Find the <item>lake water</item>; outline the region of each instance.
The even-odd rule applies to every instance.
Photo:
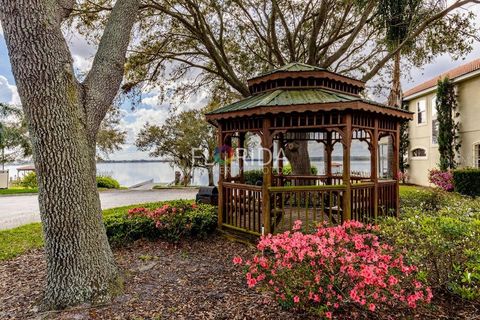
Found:
[[[171,166],[169,162],[136,162],[122,163],[118,162],[116,163],[97,163],[97,170],[98,174],[111,176],[119,181],[122,186],[130,186],[153,179],[155,183],[170,183],[174,181],[176,168]],[[208,185],[208,177],[206,169],[195,169],[192,184],[197,185]],[[353,161],[351,166],[353,171],[370,172],[370,161]],[[15,177],[17,174],[17,168],[28,164],[20,165],[7,165],[5,169],[10,170],[10,177]],[[245,170],[261,169],[261,162],[250,162],[245,166]],[[311,163],[319,169],[319,175],[323,173],[323,161],[314,161]],[[218,181],[218,166],[216,166],[214,171],[215,181]],[[339,169],[333,168],[334,172]],[[233,172],[237,171],[234,168]]]

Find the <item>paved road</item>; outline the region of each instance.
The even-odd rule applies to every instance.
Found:
[[[197,192],[197,189],[162,189],[160,190],[132,190],[110,191],[100,193],[102,208],[105,209],[122,206],[149,202],[180,199],[194,199]],[[14,196],[0,196],[0,230],[13,228],[22,225],[40,221],[38,199],[38,195],[18,195]]]

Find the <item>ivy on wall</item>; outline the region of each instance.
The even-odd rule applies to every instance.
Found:
[[[439,125],[438,142],[440,157],[439,167],[441,171],[445,171],[457,168],[457,163],[455,157],[461,147],[460,140],[458,133],[459,129],[459,124],[457,120],[459,116],[457,109],[457,97],[455,91],[455,87],[452,81],[447,77],[438,81],[436,106],[437,110],[437,120]]]

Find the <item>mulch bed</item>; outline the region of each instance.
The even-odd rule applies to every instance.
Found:
[[[227,240],[219,235],[202,241],[185,241],[176,245],[160,241],[153,242],[139,241],[126,247],[114,250],[119,267],[125,272],[125,284],[124,293],[116,298],[111,304],[100,306],[85,305],[57,312],[40,313],[37,308],[41,300],[45,269],[42,250],[37,250],[5,262],[0,262],[0,319],[166,319],[310,319],[306,315],[283,310],[272,301],[267,294],[247,288],[242,271],[231,264],[234,255],[247,256],[254,251],[253,247]],[[479,310],[472,304],[437,296],[433,306],[414,315],[384,315],[388,318],[398,319],[407,317],[421,319],[480,319]],[[350,310],[345,310],[343,318],[350,318],[354,314],[361,318],[369,316]]]

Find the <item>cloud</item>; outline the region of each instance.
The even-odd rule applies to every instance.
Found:
[[[94,57],[98,46],[90,42],[75,29],[70,30],[64,30],[64,35],[72,55],[74,67],[79,78],[83,78],[88,72],[91,68]]]
[[[0,24],[0,36],[3,36],[3,29],[1,23]]]
[[[9,104],[16,105],[20,105],[21,103],[16,86],[9,83],[7,78],[1,75],[0,76],[0,102],[3,102]]]

